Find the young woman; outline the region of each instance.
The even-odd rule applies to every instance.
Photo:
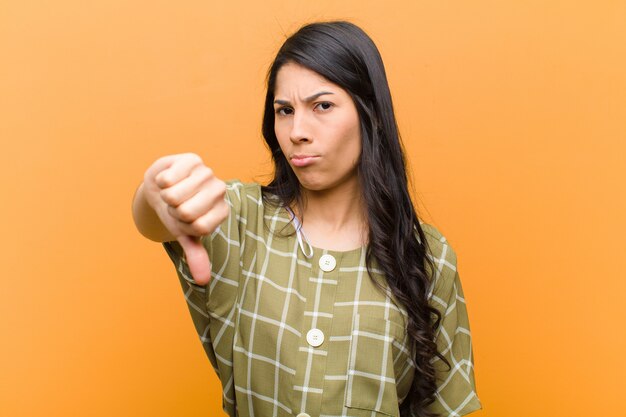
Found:
[[[207,354],[222,383],[224,409],[229,416],[461,416],[481,408],[474,382],[472,344],[466,307],[453,250],[436,228],[419,220],[409,195],[404,156],[382,59],[374,43],[362,29],[346,21],[306,24],[284,42],[269,70],[262,131],[275,163],[274,179],[267,185],[230,180],[223,183],[195,154],[169,155],[159,159],[148,169],[132,203],[138,230],[151,240],[162,242],[174,264],[194,323]]]

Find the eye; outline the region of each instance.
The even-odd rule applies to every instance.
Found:
[[[292,110],[292,109],[288,107],[281,107],[277,109],[276,108],[275,113],[282,116],[287,115],[292,113],[284,113],[283,110],[293,111]]]
[[[327,102],[321,102],[317,104],[325,111],[329,110],[333,105],[333,103]],[[327,107],[324,107],[325,106]]]

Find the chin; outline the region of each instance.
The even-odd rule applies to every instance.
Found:
[[[328,185],[318,183],[314,183],[304,182],[300,181],[300,186],[304,189],[308,190],[309,191],[322,191],[330,187],[326,186]]]
[[[330,184],[327,182],[322,180],[318,178],[309,178],[298,176],[298,179],[301,187],[307,190],[312,191],[321,191],[329,188]]]
[[[348,182],[352,179],[350,176],[334,176],[330,178],[326,176],[310,172],[308,173],[300,173],[300,175],[296,175],[299,181],[301,187],[309,191],[323,191],[338,187]]]

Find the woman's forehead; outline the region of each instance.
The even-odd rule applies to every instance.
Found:
[[[276,82],[274,92],[275,97],[279,98],[280,95],[297,96],[300,100],[304,101],[312,95],[319,93],[323,90],[335,94],[340,94],[343,89],[318,73],[301,65],[294,63],[286,63],[277,71]]]

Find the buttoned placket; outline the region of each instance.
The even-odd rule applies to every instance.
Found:
[[[307,281],[303,287],[307,289],[304,295],[306,299],[301,340],[298,355],[294,385],[294,392],[300,395],[293,395],[293,411],[295,416],[304,417],[319,415],[321,409],[325,370],[328,351],[328,343],[327,339],[332,327],[333,307],[338,281],[338,259],[327,251],[314,248],[308,241],[302,230],[301,224],[293,212],[287,208],[291,215],[301,252],[298,257],[304,256],[311,264],[311,269],[300,266],[307,271],[302,275]]]
[[[296,370],[294,389],[299,395],[294,396],[293,410],[295,415],[304,413],[312,416],[319,415],[321,410],[324,381],[329,342],[332,326],[334,300],[338,284],[338,278],[340,255],[334,255],[325,250],[314,248],[311,263],[311,268],[307,278],[304,316],[301,339]]]

